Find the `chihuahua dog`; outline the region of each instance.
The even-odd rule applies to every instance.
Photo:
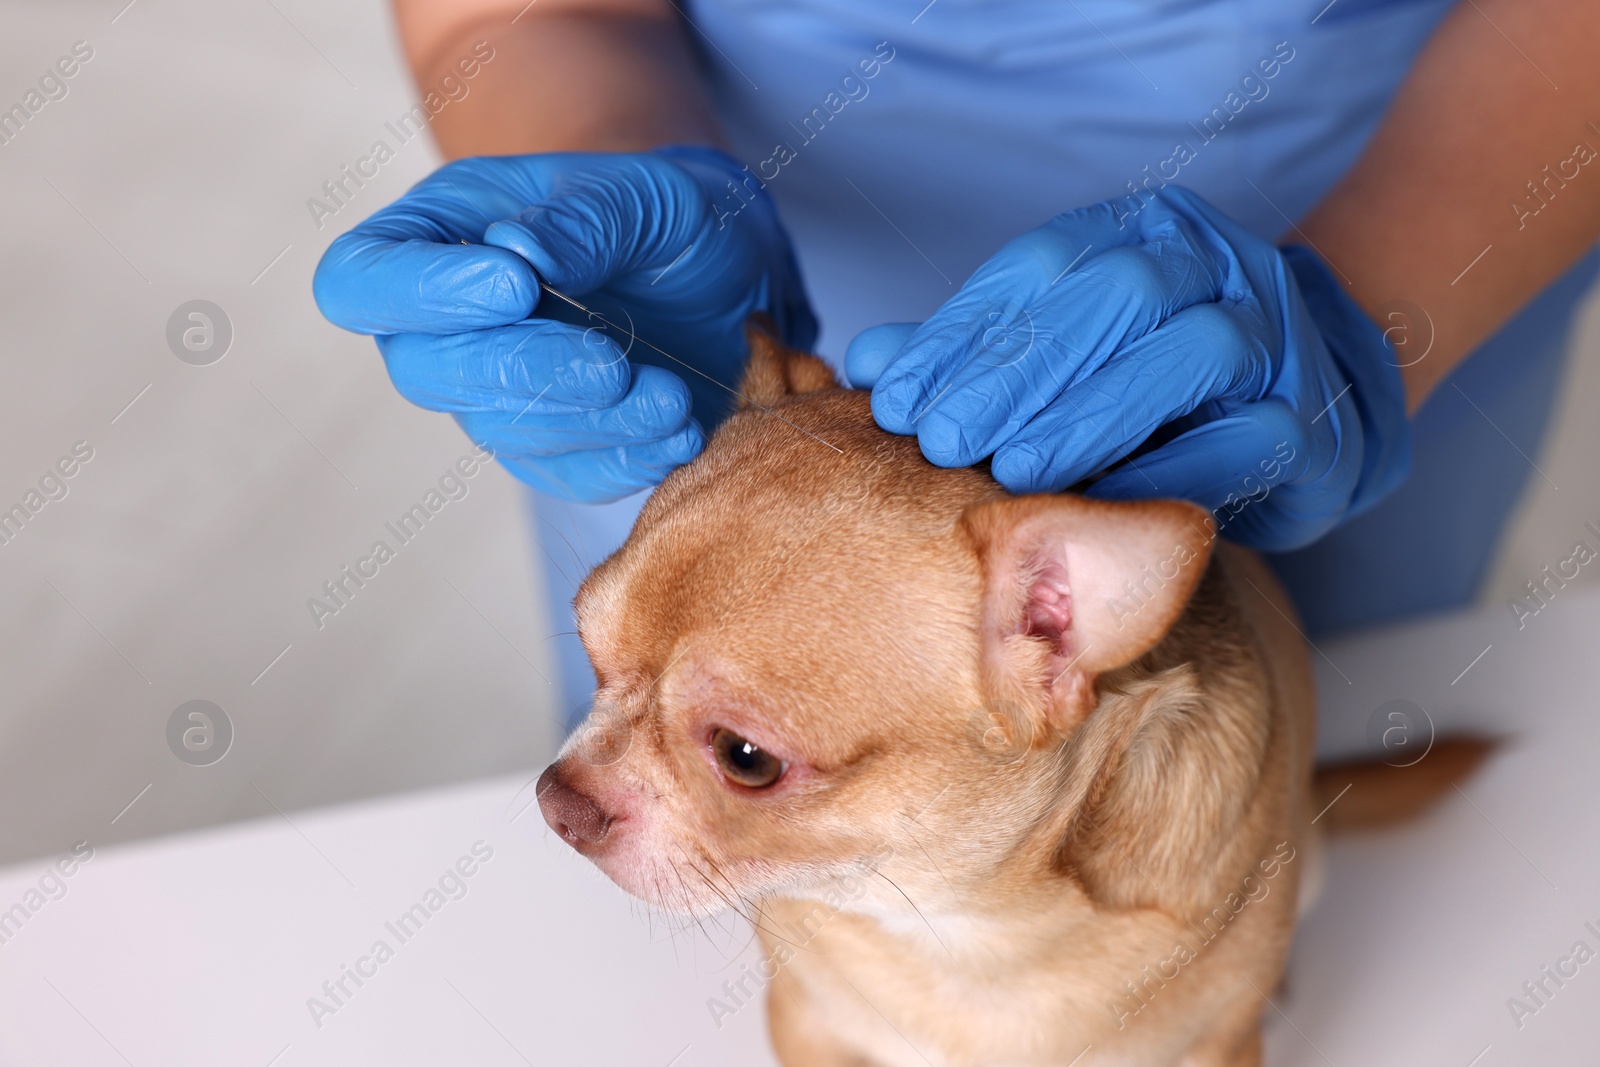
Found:
[[[866,393],[841,388],[826,365],[753,328],[740,405],[695,461],[669,475],[646,504],[626,544],[588,577],[576,596],[580,633],[598,678],[595,710],[539,780],[538,797],[548,825],[625,890],[663,909],[700,916],[740,907],[758,929],[764,956],[738,987],[746,998],[766,990],[772,1042],[787,1067],[1249,1066],[1260,1062],[1260,1017],[1281,976],[1312,847],[1312,679],[1291,606],[1262,562],[1217,537],[1208,511],[1177,501],[1114,503],[1070,495],[1010,496],[982,468],[939,469],[922,458],[915,440],[878,429]]]

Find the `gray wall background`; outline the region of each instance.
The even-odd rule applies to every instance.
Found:
[[[0,390],[0,508],[16,503],[80,440],[94,455],[0,552],[0,861],[57,851],[75,838],[114,841],[542,765],[556,740],[537,577],[521,491],[498,467],[481,472],[404,547],[383,528],[423,497],[471,446],[450,419],[413,409],[392,391],[372,342],[326,325],[310,300],[309,276],[328,241],[437,165],[431,143],[416,137],[319,230],[305,202],[371,147],[415,100],[381,0],[327,4],[299,0],[36,2],[0,6],[0,108],[17,101],[80,40],[94,55],[0,152],[0,203],[6,252],[0,280],[4,346]],[[220,705],[237,730],[230,752],[213,766],[186,766],[169,749],[165,729],[174,709],[195,698]],[[195,298],[215,302],[232,322],[232,348],[209,367],[180,362],[166,342],[168,316]],[[305,602],[383,537],[397,555],[318,631]]]
[[[21,501],[60,457],[85,440],[94,455],[0,552],[0,862],[58,851],[81,837],[104,843],[542,766],[557,739],[546,634],[523,496],[507,474],[485,470],[319,631],[305,601],[361,555],[471,447],[450,420],[413,409],[392,392],[372,343],[327,326],[310,302],[310,272],[330,239],[429,171],[438,160],[425,138],[411,140],[320,230],[305,202],[379,140],[418,96],[400,65],[387,5],[381,1],[3,0],[0,12],[0,109],[19,101],[80,40],[94,55],[0,152],[0,213],[7,253],[0,267],[0,509]],[[1486,598],[1507,598],[1544,565],[1567,555],[1585,520],[1599,519],[1600,318],[1591,304],[1560,422],[1544,449],[1519,441],[1551,480],[1535,478]],[[186,765],[169,748],[166,725],[177,707],[196,698],[216,703],[236,729],[227,757],[209,766]],[[227,355],[206,367],[178,360],[165,337],[173,310],[196,298],[221,306],[234,330]]]

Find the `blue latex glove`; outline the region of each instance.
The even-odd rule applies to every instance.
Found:
[[[995,478],[1013,492],[1058,491],[1113,467],[1086,490],[1089,495],[1110,498],[1181,497],[1211,508],[1228,536],[1264,551],[1298,548],[1375,503],[1402,482],[1409,466],[1410,443],[1401,378],[1384,334],[1345,293],[1316,255],[1301,247],[1277,248],[1250,234],[1189,190],[1169,186],[1141,210],[1130,197],[1066,213],[1006,245],[925,323],[884,325],[857,335],[847,355],[847,374],[856,386],[873,386],[872,411],[886,431],[916,435],[927,459],[942,466],[965,466],[991,456]],[[1142,444],[1150,450],[1114,467]]]
[[[745,353],[742,323],[755,310],[769,313],[790,345],[809,349],[817,331],[793,255],[771,200],[728,155],[708,147],[672,147],[641,154],[544,154],[466,159],[445,166],[333,243],[319,265],[312,286],[323,315],[346,329],[376,335],[393,383],[412,403],[453,414],[473,441],[489,447],[519,479],[554,496],[603,503],[650,486],[700,452],[707,429],[728,412]],[[673,362],[541,292],[539,278],[692,367]]]

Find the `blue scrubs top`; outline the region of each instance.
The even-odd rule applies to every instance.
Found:
[[[1261,237],[1275,240],[1338,181],[1363,150],[1418,52],[1452,0],[853,0],[691,0],[685,9],[718,113],[734,149],[778,200],[823,329],[817,350],[837,365],[855,332],[880,322],[924,320],[1004,243],[1061,211],[1172,181],[1193,188]],[[1460,605],[1473,596],[1530,472],[1557,385],[1575,308],[1598,269],[1590,256],[1461,365],[1417,415],[1412,476],[1394,496],[1309,548],[1273,559],[1314,634]],[[583,542],[582,556],[602,556],[624,537],[637,501],[595,509],[553,504],[539,508],[541,522]],[[557,597],[580,562],[570,553],[551,575]]]

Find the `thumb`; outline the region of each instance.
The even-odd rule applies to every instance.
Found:
[[[888,323],[872,327],[859,333],[849,344],[845,358],[846,377],[854,388],[871,388],[895,358],[920,324],[916,323]]]

